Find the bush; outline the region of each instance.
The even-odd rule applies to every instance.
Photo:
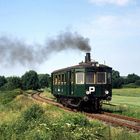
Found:
[[[40,88],[42,88],[49,87],[50,83],[50,75],[46,74],[39,74],[38,76],[39,80],[39,84]]]
[[[77,116],[70,117],[72,118],[68,120],[72,121],[70,122],[74,124],[72,125],[84,126],[88,126],[90,124],[89,121],[85,116],[81,115],[77,115]]]
[[[134,83],[138,86],[140,86],[140,80],[138,80]]]
[[[125,88],[138,88],[139,86],[134,83],[130,83],[122,86]]]
[[[17,90],[13,90],[15,91],[0,91],[0,99],[1,103],[0,101],[1,104],[6,104],[12,101],[16,96],[22,94]]]
[[[125,80],[125,84],[134,83],[138,80],[140,80],[140,77],[137,75],[133,73],[134,74],[128,74],[127,78]]]
[[[7,81],[5,77],[4,76],[0,76],[0,87],[2,87]]]
[[[7,81],[3,86],[2,85],[0,89],[3,90],[11,90],[19,88],[21,88],[21,79],[19,77],[13,76],[15,77],[7,77],[6,80]]]
[[[32,70],[30,70],[30,71],[25,73],[21,78],[22,82],[22,89],[26,90],[31,89],[35,90],[39,88],[39,81],[38,76],[36,72]]]
[[[42,117],[42,116],[44,112],[45,111],[41,108],[43,107],[38,106],[40,105],[35,104],[33,105],[24,112],[23,113],[23,117],[25,121],[29,121],[36,120]]]
[[[119,72],[114,70],[112,72],[112,87],[115,88],[121,88],[124,82],[124,81],[123,77],[121,77]]]
[[[13,83],[10,82],[6,83],[3,87],[2,85],[1,90],[12,90],[16,89],[15,85]]]

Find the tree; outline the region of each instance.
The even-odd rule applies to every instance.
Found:
[[[135,83],[135,85],[140,86],[140,80],[137,80]]]
[[[21,79],[22,81],[22,89],[27,90],[27,89],[31,89],[35,90],[39,88],[39,81],[38,76],[36,72],[32,70],[30,70],[30,71],[25,73],[22,77]]]
[[[13,77],[9,77],[5,78],[7,79],[7,84],[6,82],[7,88],[12,89],[21,88],[21,81],[20,77],[14,76]]]
[[[4,76],[0,76],[0,87],[2,87],[7,81],[5,77]]]
[[[112,87],[115,88],[121,88],[124,82],[124,79],[121,77],[119,72],[114,70],[112,72]]]
[[[112,87],[115,88],[121,88],[124,82],[123,83],[124,79],[122,77],[118,77],[120,78],[117,78],[113,80],[112,81]]]
[[[49,79],[50,81],[50,76],[47,74],[39,74],[38,76],[39,80],[39,84],[40,88],[50,87],[49,86],[49,81],[50,83]]]
[[[134,74],[128,74],[127,78],[125,80],[125,84],[134,83],[138,80],[140,80],[140,77],[137,75],[133,73]]]
[[[17,76],[11,77],[13,76],[5,78],[6,82],[1,88],[3,90],[13,90],[11,89],[21,88],[21,81],[20,77],[15,77]]]

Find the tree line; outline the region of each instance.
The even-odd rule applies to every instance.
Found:
[[[119,71],[117,71],[113,70],[112,73],[112,87],[115,88],[130,87],[137,88],[135,87],[140,87],[140,76],[136,75],[135,73],[129,74],[126,76],[120,76],[120,75]]]
[[[43,88],[52,86],[51,85],[51,78],[49,74],[37,74],[37,72],[30,70],[20,77],[14,76],[9,77],[1,76],[0,77],[0,89],[3,90],[7,89],[11,90],[13,89],[20,88],[24,90],[33,89],[33,90]],[[124,77],[120,76],[120,75],[119,71],[113,70],[112,73],[112,87],[114,88],[131,87],[140,87],[140,76],[137,75],[133,73],[134,74],[128,74],[128,75]]]
[[[6,89],[10,90],[18,88],[20,88],[24,90],[32,89],[32,90],[48,87],[50,86],[51,79],[50,81],[50,75],[48,74],[36,74],[38,73],[32,70],[31,70],[27,72],[23,75],[21,77],[13,76],[10,77],[0,76],[0,89],[3,90],[8,90]]]

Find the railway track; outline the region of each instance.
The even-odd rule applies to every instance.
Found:
[[[99,114],[88,113],[84,113],[88,118],[97,119],[103,121],[103,122],[113,124],[114,126],[118,126],[125,127],[129,129],[133,130],[137,132],[140,132],[140,119],[133,118],[125,116],[115,114],[111,113],[103,112]],[[63,105],[56,102],[51,99],[44,97],[41,96],[39,92],[35,93],[34,93],[30,96],[33,96],[31,97],[38,101],[47,103],[52,104],[61,108],[62,108],[67,111],[74,112],[78,112],[75,110],[73,110],[69,108],[63,106]]]

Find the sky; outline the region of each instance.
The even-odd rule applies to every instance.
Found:
[[[140,75],[140,8],[140,0],[11,0],[0,0],[0,37],[7,36],[5,37],[17,39],[31,45],[28,47],[33,47],[37,44],[44,44],[48,39],[52,39],[59,35],[60,33],[69,31],[72,32],[76,32],[82,36],[89,39],[89,43],[91,47],[91,55],[92,59],[97,61],[100,63],[104,64],[111,66],[115,70],[119,71],[121,76],[126,76],[131,73],[134,73]],[[0,71],[0,75],[11,76],[19,76],[23,75],[27,71],[34,70],[38,73],[50,73],[55,70],[66,67],[70,66],[75,65],[84,60],[85,52],[76,50],[69,49],[62,51],[53,53],[50,57],[49,54],[49,52],[45,54],[49,56],[49,58],[38,64],[24,65],[19,63],[15,63],[11,65],[7,65],[2,63],[3,59],[1,59]],[[1,56],[5,57],[5,53]]]

